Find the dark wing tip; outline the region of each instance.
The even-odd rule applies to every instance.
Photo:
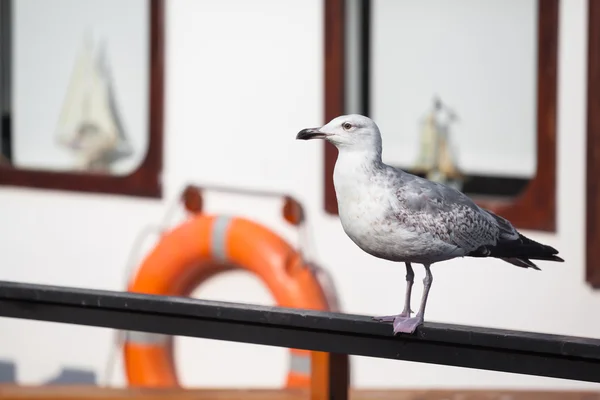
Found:
[[[530,260],[526,258],[514,257],[508,257],[504,258],[500,258],[504,261],[516,266],[523,268],[530,268],[536,270],[541,270],[539,267]]]
[[[545,245],[552,254],[554,254],[554,255],[559,253],[559,251],[553,247],[551,246]]]

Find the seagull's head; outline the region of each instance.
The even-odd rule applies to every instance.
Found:
[[[338,116],[320,128],[306,128],[297,133],[296,139],[304,140],[317,139],[322,139],[331,143],[341,150],[345,148],[352,149],[374,150],[381,152],[381,137],[379,129],[375,122],[371,119],[365,116],[356,114]]]

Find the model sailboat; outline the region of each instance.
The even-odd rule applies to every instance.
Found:
[[[454,113],[446,108],[448,115],[448,120],[443,123],[439,117],[439,114],[444,108],[440,100],[436,97],[432,110],[426,115],[421,132],[420,143],[420,150],[415,164],[410,172],[423,174],[430,180],[448,184],[458,189],[461,189],[464,177],[457,165],[455,156],[450,145],[449,134],[449,124],[457,118]]]
[[[73,152],[77,158],[76,169],[105,173],[110,172],[113,161],[130,156],[132,152],[130,144],[123,130],[115,104],[110,77],[102,49],[98,53],[98,57],[94,57],[92,41],[88,38],[85,42],[75,64],[59,119],[57,133],[58,142]]]

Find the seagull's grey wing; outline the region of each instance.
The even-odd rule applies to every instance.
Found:
[[[499,230],[499,240],[514,240],[519,239],[520,236],[518,232],[510,222],[504,218],[486,209],[480,208],[483,212],[493,219],[494,223],[495,223]]]
[[[470,198],[458,191],[447,186],[410,175],[406,175],[401,178],[403,181],[396,190],[396,203],[393,209],[398,218],[407,220],[406,223],[415,225],[417,230],[424,233],[428,233],[439,240],[458,247],[466,254],[483,246],[495,245],[501,235],[506,236],[518,235],[511,226],[509,222],[478,207]]]
[[[431,182],[436,187],[438,192],[444,200],[446,204],[453,204],[463,208],[466,207],[474,213],[474,216],[480,224],[487,225],[491,224],[493,229],[497,231],[497,240],[514,240],[519,238],[519,234],[510,222],[504,218],[486,209],[480,207],[474,203],[472,199],[455,189],[438,183]]]
[[[394,179],[395,195],[390,202],[394,217],[411,230],[430,235],[455,248],[451,252],[456,255],[479,257],[495,257],[520,267],[539,269],[531,260],[563,261],[555,248],[534,241],[520,234],[509,221],[488,210],[479,207],[468,197],[455,189],[408,174],[389,171]]]

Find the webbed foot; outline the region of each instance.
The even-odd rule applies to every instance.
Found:
[[[412,334],[416,329],[419,326],[424,323],[423,316],[417,316],[410,318],[398,318],[393,321],[393,328],[394,334],[403,333]]]
[[[411,313],[415,313],[411,310],[409,311],[405,310],[403,312],[397,315],[382,316],[374,317],[372,318],[375,320],[379,322],[393,322],[397,320],[406,319],[410,317]]]

